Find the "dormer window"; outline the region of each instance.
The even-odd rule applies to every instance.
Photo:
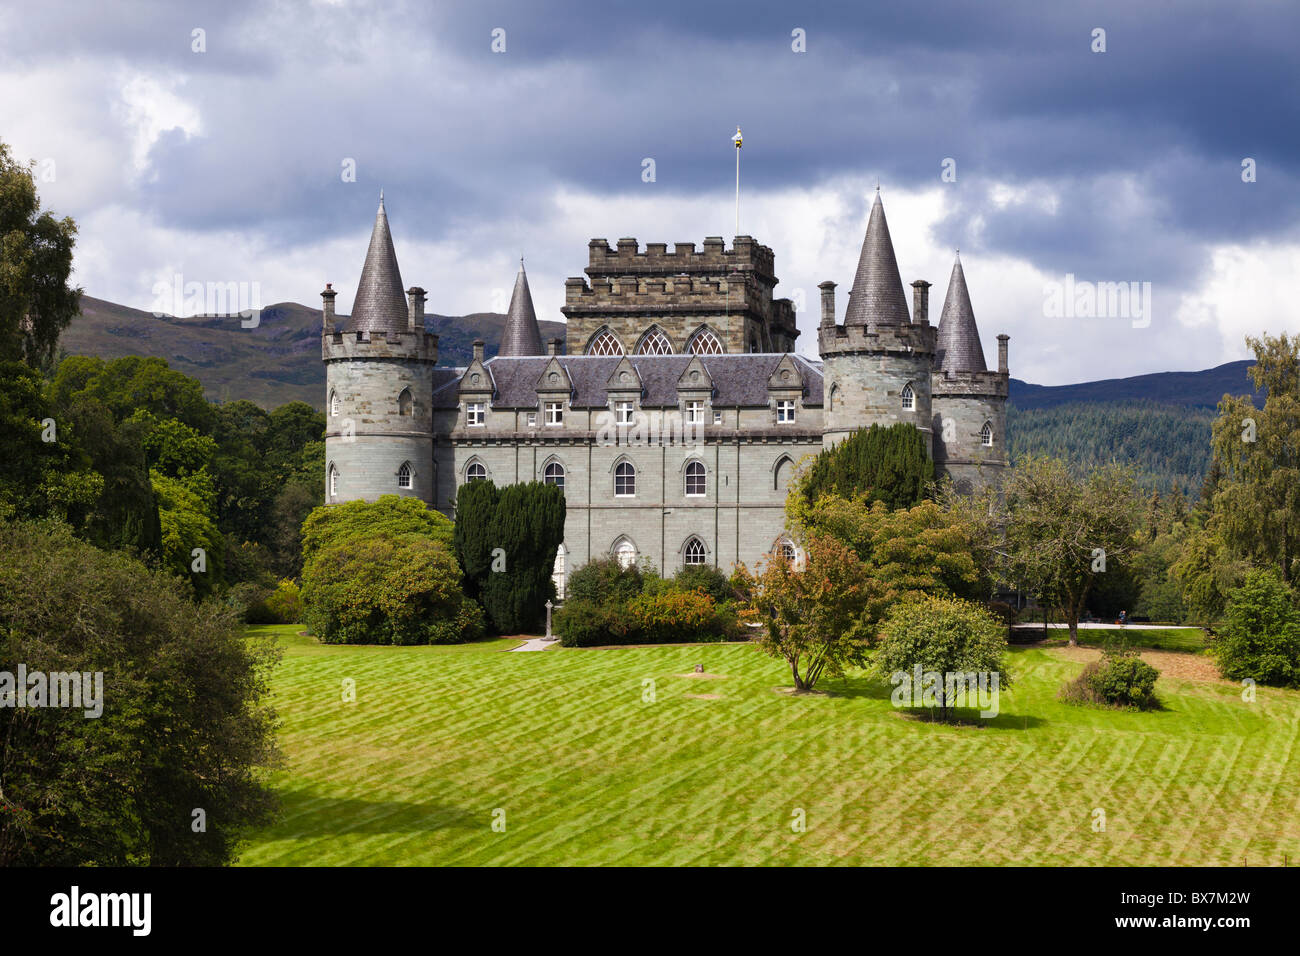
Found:
[[[466,422],[467,426],[483,426],[485,423],[484,403],[466,403]]]
[[[913,410],[915,406],[915,399],[914,390],[909,382],[903,388],[901,394],[901,402],[903,410]]]
[[[783,424],[794,423],[796,419],[795,400],[781,400],[776,403],[777,418],[777,422]]]
[[[618,401],[615,406],[616,416],[616,423],[619,425],[632,425],[634,422],[634,414],[635,406],[634,402],[628,401]]]
[[[563,402],[545,402],[545,424],[549,427],[563,425]]]
[[[686,404],[686,424],[691,425],[700,425],[704,424],[704,403],[701,401],[688,401]]]

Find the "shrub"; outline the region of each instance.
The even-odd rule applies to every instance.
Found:
[[[680,590],[696,591],[706,594],[717,604],[736,599],[736,590],[731,586],[728,576],[712,565],[694,565],[684,567],[675,574],[673,584]]]
[[[625,568],[614,558],[603,558],[594,560],[573,572],[569,579],[566,590],[566,601],[576,599],[599,605],[608,603],[623,605],[642,592],[644,585],[643,572],[635,565]]]
[[[285,579],[280,581],[275,591],[268,596],[263,603],[269,615],[275,619],[275,623],[290,624],[299,622],[302,618],[302,609],[301,590],[298,584],[291,579]]]
[[[560,637],[561,645],[568,647],[587,647],[636,642],[628,640],[628,631],[625,619],[618,609],[581,598],[569,598],[554,617],[554,630]]]
[[[458,643],[482,637],[484,621],[481,609],[461,593],[461,572],[453,556],[440,544],[422,535],[408,534],[391,537],[341,540],[318,549],[304,567],[302,594],[304,624],[325,643],[410,645]]]
[[[1280,686],[1295,686],[1300,683],[1300,615],[1295,608],[1295,595],[1274,570],[1248,572],[1244,584],[1230,593],[1223,624],[1213,647],[1221,674],[1231,680],[1252,679],[1259,683]]]
[[[1159,705],[1153,689],[1160,673],[1152,666],[1141,659],[1137,651],[1131,648],[1108,645],[1103,651],[1102,659],[1088,663],[1079,676],[1064,685],[1059,696],[1065,702],[1079,704],[1096,704],[1121,708],[1152,709]]]
[[[638,642],[651,643],[664,643],[718,641],[726,639],[714,629],[716,612],[714,600],[702,591],[672,590],[658,595],[641,594],[627,604],[628,631],[637,635]]]

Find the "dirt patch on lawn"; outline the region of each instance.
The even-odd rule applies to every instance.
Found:
[[[715,674],[706,672],[693,672],[674,675],[681,678],[704,679],[727,679],[726,675]]]
[[[705,700],[716,700],[723,699],[721,694],[706,693],[702,694],[689,694],[683,695],[689,698]]]
[[[1187,680],[1221,683],[1233,683],[1222,678],[1213,659],[1205,655],[1182,652],[1150,650],[1143,650],[1139,652],[1142,659],[1160,671],[1161,676]],[[1099,659],[1102,655],[1099,649],[1077,646],[1073,647],[1067,646],[1043,649],[1066,660],[1084,663]]]

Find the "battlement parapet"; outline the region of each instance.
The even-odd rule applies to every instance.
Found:
[[[365,332],[327,332],[322,333],[322,358],[325,362],[361,359],[379,359],[412,360],[436,363],[438,356],[438,335],[423,331],[412,331],[377,333]]]
[[[566,280],[566,307],[586,307],[617,310],[621,308],[638,310],[660,306],[682,305],[694,308],[704,307],[735,310],[749,303],[770,302],[770,290],[762,290],[744,276],[728,278],[712,278],[686,275],[651,278],[629,276],[592,278],[590,284],[579,276]]]
[[[585,271],[589,277],[634,275],[723,274],[740,271],[755,274],[771,285],[776,284],[773,250],[748,236],[737,236],[731,249],[727,249],[722,237],[709,237],[704,240],[702,249],[696,250],[694,242],[677,242],[672,252],[668,252],[666,243],[647,243],[644,251],[640,251],[636,238],[619,238],[616,248],[611,248],[606,238],[592,239],[589,243],[589,265]]]
[[[931,392],[934,397],[985,397],[1007,399],[1009,392],[1009,373],[993,371],[973,372],[949,372],[934,371],[931,376]]]
[[[872,330],[865,326],[849,326],[843,325],[823,326],[818,329],[819,351],[823,358],[833,355],[903,353],[934,354],[937,328],[929,325],[908,324],[899,326],[882,326]]]

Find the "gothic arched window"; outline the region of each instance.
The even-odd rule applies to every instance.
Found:
[[[622,537],[616,542],[615,546],[612,550],[613,555],[621,567],[626,569],[631,567],[635,564],[637,556],[637,550],[634,544],[626,537]]]
[[[685,470],[685,495],[690,496],[704,496],[706,492],[706,468],[702,462],[696,460],[688,463]]]
[[[693,354],[709,355],[716,354],[724,354],[725,350],[720,339],[711,329],[704,327],[695,332],[688,342],[686,352]]]
[[[331,417],[337,417],[339,410],[339,399],[336,391],[331,391],[330,398],[330,413]]]
[[[657,327],[653,327],[643,336],[636,348],[636,354],[657,355],[666,355],[673,354],[672,346],[666,334]]]
[[[562,464],[553,461],[546,465],[544,471],[544,484],[555,485],[563,492],[565,484],[565,470]]]
[[[601,328],[589,341],[585,354],[592,355],[624,355],[621,343],[615,335],[607,328]]]
[[[692,536],[685,545],[684,552],[684,564],[688,566],[695,565],[705,565],[707,558],[707,553],[705,547],[698,537]]]
[[[629,461],[622,461],[615,468],[614,488],[616,497],[630,497],[635,495],[636,481],[636,473],[635,468]]]
[[[410,488],[412,485],[412,470],[409,463],[403,463],[398,470],[397,475],[397,484],[399,488]]]
[[[398,396],[399,416],[410,416],[412,413],[412,396],[409,388],[404,388]]]
[[[981,445],[988,447],[993,446],[993,430],[990,422],[986,421],[982,427],[980,433]]]
[[[487,477],[486,467],[480,462],[475,461],[470,463],[466,469],[466,481],[485,480]]]
[[[328,482],[329,492],[329,496],[331,500],[336,499],[338,492],[338,483],[339,473],[337,468],[331,463],[329,470]]]
[[[778,459],[773,468],[773,490],[780,491],[788,483],[793,467],[793,463],[789,456],[783,455]]]
[[[901,402],[903,410],[913,410],[915,406],[915,395],[911,384],[909,383],[903,387],[901,394]]]

